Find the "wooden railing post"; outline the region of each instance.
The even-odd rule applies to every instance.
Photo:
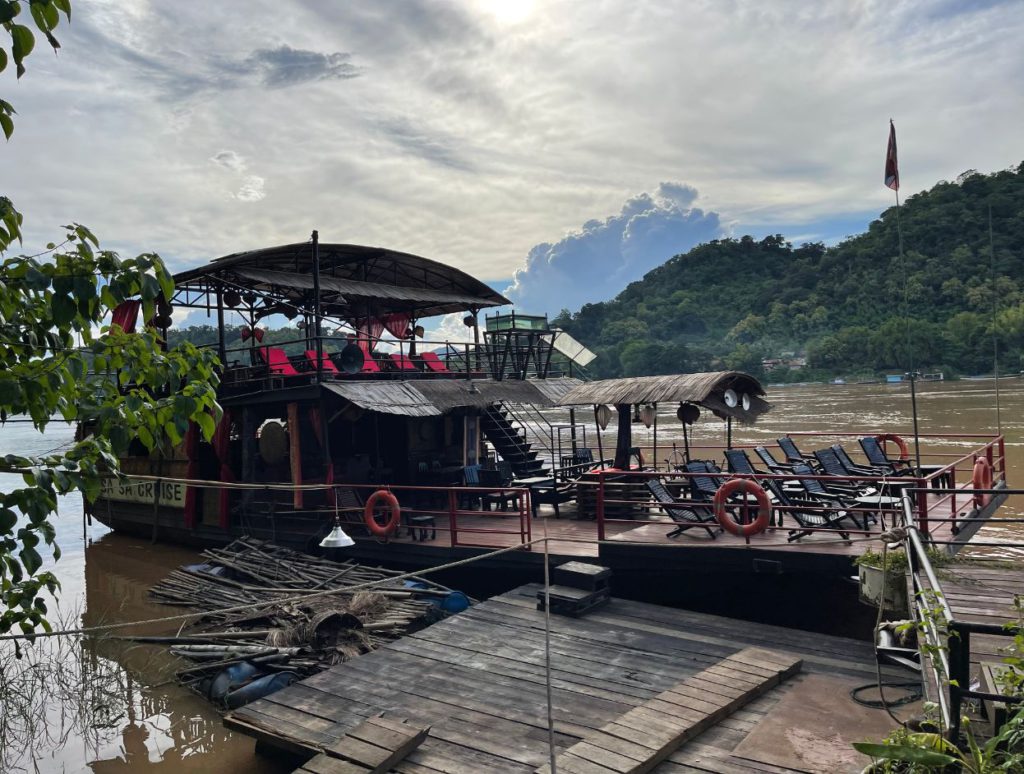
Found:
[[[596,516],[597,522],[598,540],[602,542],[605,538],[605,479],[604,472],[602,469],[598,474],[597,512]]]
[[[916,494],[918,515],[918,528],[926,535],[930,535],[930,531],[928,517],[928,496],[927,492],[928,482],[926,478],[918,477],[916,480],[916,486],[918,490]]]

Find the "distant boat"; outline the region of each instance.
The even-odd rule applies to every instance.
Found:
[[[846,384],[846,380],[842,378],[837,377],[830,382],[830,384],[835,385],[844,385]]]
[[[903,381],[903,374],[887,374],[885,378],[886,383],[899,383]]]

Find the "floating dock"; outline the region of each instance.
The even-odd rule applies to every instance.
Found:
[[[868,762],[850,747],[850,742],[879,739],[891,729],[884,711],[865,708],[849,699],[850,689],[876,681],[873,651],[869,643],[612,598],[579,618],[551,615],[550,647],[554,744],[559,771],[754,772],[811,772],[858,771]],[[536,608],[539,585],[531,584],[493,598],[458,615],[234,711],[224,720],[229,727],[252,735],[264,745],[296,754],[296,766],[324,753],[369,718],[382,715],[430,728],[427,738],[392,770],[414,774],[478,772],[536,772],[549,764],[545,663],[544,614]],[[884,669],[883,679],[906,675]]]

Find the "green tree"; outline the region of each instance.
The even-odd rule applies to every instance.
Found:
[[[85,226],[75,223],[64,227],[63,240],[34,255],[7,255],[15,243],[21,245],[22,216],[7,197],[0,196],[0,419],[22,414],[40,431],[53,421],[77,422],[93,431],[63,451],[40,457],[8,455],[0,460],[0,472],[21,474],[26,486],[0,494],[0,633],[18,627],[25,633],[49,628],[44,590],[56,594],[59,582],[51,572],[42,572],[41,544],[51,546],[55,560],[60,556],[51,519],[59,496],[78,491],[90,502],[99,495],[105,479],[118,474],[118,457],[135,438],[157,453],[180,441],[192,421],[209,440],[221,416],[216,396],[218,362],[212,350],[185,344],[166,351],[156,329],[146,324],[139,334],[104,325],[112,310],[125,301],[138,298],[143,322],[168,312],[174,281],[159,257],[150,253],[127,259],[99,248],[99,242]],[[35,26],[56,50],[59,45],[53,35],[62,11],[70,21],[70,0],[0,0],[0,23],[11,36],[11,56],[20,78],[35,43],[32,30],[16,21],[27,7]],[[0,100],[0,125],[9,140],[13,130],[13,107]],[[0,71],[10,57],[0,48]]]

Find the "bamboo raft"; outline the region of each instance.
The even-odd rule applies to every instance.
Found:
[[[265,688],[276,689],[373,650],[450,615],[439,602],[460,593],[424,579],[394,580],[401,573],[379,567],[366,567],[350,561],[336,562],[300,553],[260,540],[242,537],[223,549],[208,549],[202,553],[203,563],[180,567],[149,591],[155,602],[210,611],[172,636],[132,636],[131,640],[169,646],[171,653],[194,663],[175,673],[182,683],[215,702],[230,707],[242,706]],[[244,607],[248,610],[223,613],[224,608]],[[241,689],[259,680],[264,682],[246,692]],[[354,588],[369,583],[377,584],[370,590]]]

